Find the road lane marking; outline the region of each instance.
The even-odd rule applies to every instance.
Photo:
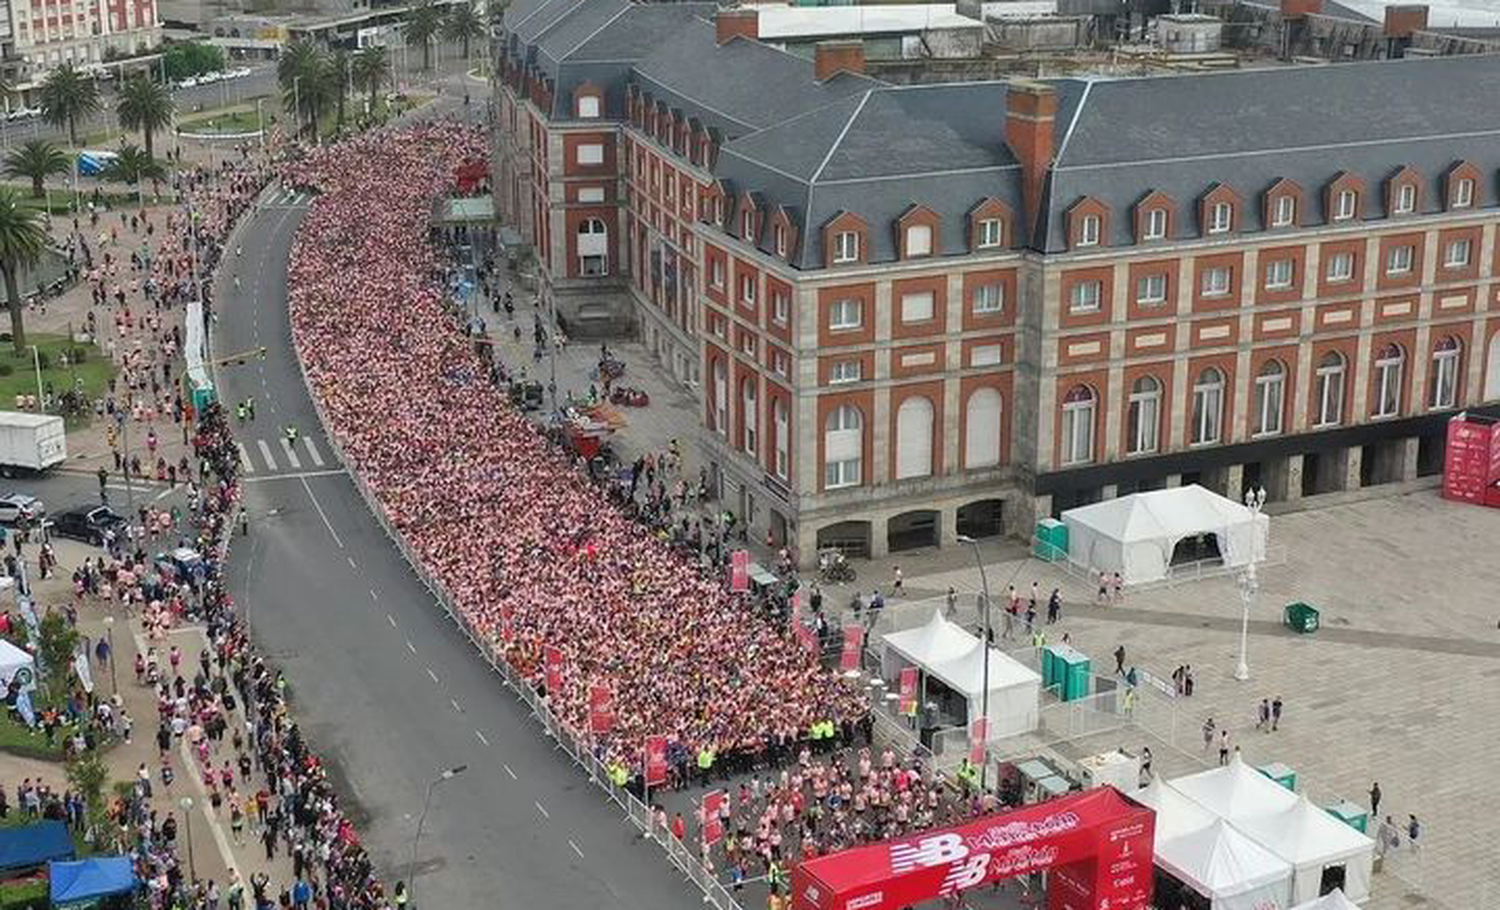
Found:
[[[517,775],[513,771],[508,764],[503,764],[503,766],[508,775],[514,780],[518,780]]]
[[[391,614],[387,614],[388,621],[392,628],[396,628],[397,624],[394,618]]]
[[[378,596],[376,592],[372,589],[368,590],[372,600],[373,601],[378,600]]]
[[[305,446],[314,465],[321,468],[325,463],[322,456],[310,437],[304,439]]]
[[[429,667],[425,668],[427,673],[431,679],[435,684],[439,683],[439,679],[432,669]]]
[[[414,655],[417,653],[415,648],[408,638],[405,643],[410,653]]]
[[[241,465],[248,474],[254,471],[254,467],[250,459],[248,451],[242,443],[236,442],[235,445],[237,449]]]
[[[305,477],[301,481],[304,488],[330,534],[340,549],[345,549],[344,545],[338,536],[322,507],[312,492],[311,488]],[[264,440],[260,445],[265,446]]]
[[[450,699],[450,703],[457,714],[458,713],[462,713],[462,710],[456,699]]]
[[[346,473],[343,469],[330,469],[328,470],[278,474],[269,476],[245,478],[243,482],[252,483],[258,483],[282,480],[300,480],[306,478],[316,478],[342,475]]]
[[[273,471],[277,470],[277,464],[275,460],[270,447],[264,439],[261,439],[256,441],[262,454],[269,467],[269,469]]]
[[[550,815],[547,811],[542,805],[539,801],[534,801],[534,804],[538,810],[545,818],[550,819]]]
[[[284,452],[293,469],[300,470],[302,466],[301,461],[291,443],[292,442],[284,437],[280,440],[283,451]]]
[[[156,495],[155,500],[159,501],[177,491],[172,487],[168,487]]]
[[[474,730],[475,734],[478,739],[486,746],[490,746],[490,743],[483,733],[478,730]]]
[[[355,560],[350,556],[345,556],[351,568],[357,568]]]
[[[568,844],[581,860],[585,858],[583,853],[572,839],[568,839]]]

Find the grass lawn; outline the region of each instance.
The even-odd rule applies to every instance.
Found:
[[[54,738],[54,746],[48,746],[45,734],[39,728],[34,734],[22,724],[7,714],[0,717],[0,751],[22,757],[46,761],[62,762],[63,756],[62,740],[71,734],[72,728],[60,728]]]
[[[0,884],[0,908],[7,910],[29,910],[34,907],[43,910],[50,905],[49,884],[45,877],[37,879],[20,879]]]
[[[28,346],[35,343],[44,362],[41,374],[43,388],[51,387],[55,396],[75,387],[75,379],[81,386],[81,391],[91,400],[106,395],[108,383],[115,373],[115,368],[106,355],[93,345],[79,344],[70,345],[62,335],[28,334]],[[29,348],[21,355],[16,354],[7,338],[0,342],[0,409],[13,409],[16,394],[37,395],[37,380],[32,353]],[[70,349],[86,351],[83,362],[64,366],[64,352]],[[69,426],[87,424],[89,416],[81,415],[76,418],[69,417]],[[9,330],[8,317],[0,318],[0,330]],[[3,735],[0,735],[0,747],[3,747]]]
[[[50,193],[40,198],[32,198],[30,183],[6,183],[0,184],[16,191],[20,196],[20,205],[40,211],[46,211],[50,197],[51,215],[68,215],[74,211],[74,194],[64,187],[50,186]],[[100,197],[110,210],[117,210],[136,207],[137,197],[134,192],[109,191],[100,193]],[[173,204],[170,188],[163,182],[163,195],[161,205]],[[153,193],[148,184],[144,197],[148,208],[156,204],[152,201]],[[84,209],[92,198],[92,188],[88,188],[82,195]]]
[[[246,109],[232,110],[215,112],[183,118],[178,123],[178,127],[183,133],[230,134],[253,132],[261,128],[257,110],[253,107]],[[274,112],[266,111],[267,124],[271,121]]]

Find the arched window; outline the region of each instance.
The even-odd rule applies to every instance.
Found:
[[[712,429],[724,438],[728,438],[727,399],[727,377],[724,361],[720,359],[715,359],[712,368],[714,410],[713,415],[714,424]]]
[[[897,412],[897,424],[896,479],[930,476],[932,472],[932,462],[934,410],[931,400],[921,396],[912,396],[903,400]]]
[[[601,277],[609,274],[609,239],[607,226],[603,220],[596,218],[586,218],[579,222],[577,230],[577,242],[578,272],[581,277]]]
[[[758,421],[756,384],[755,380],[746,378],[741,383],[741,413],[744,429],[742,441],[744,451],[753,457],[758,457]]]
[[[851,405],[842,405],[829,413],[825,426],[824,451],[825,473],[825,488],[832,489],[859,485],[862,481],[863,421],[859,410]]]
[[[1133,383],[1128,405],[1127,454],[1143,454],[1156,452],[1159,445],[1159,433],[1162,387],[1160,382],[1152,376],[1142,376]]]
[[[1096,399],[1092,390],[1086,386],[1080,385],[1072,388],[1064,398],[1061,461],[1063,465],[1083,464],[1092,460],[1094,456],[1094,434],[1096,411]]]
[[[965,453],[964,466],[969,469],[990,467],[998,464],[1000,460],[1003,398],[995,388],[983,387],[976,390],[970,395],[966,404],[965,427]]]
[[[773,420],[773,430],[775,434],[775,457],[774,470],[777,477],[787,479],[789,475],[789,420],[786,402],[781,398],[773,398],[772,410]]]
[[[1224,375],[1219,369],[1210,367],[1200,373],[1194,385],[1192,423],[1190,436],[1192,445],[1204,445],[1221,441],[1224,391]]]
[[[1457,406],[1458,377],[1462,350],[1458,340],[1450,336],[1442,338],[1435,346],[1432,359],[1432,385],[1431,406],[1435,409],[1449,409]]]
[[[1281,434],[1283,427],[1286,370],[1279,360],[1271,359],[1263,364],[1255,380],[1255,406],[1253,436],[1268,436]]]
[[[1316,413],[1315,426],[1320,427],[1334,426],[1341,423],[1346,381],[1346,361],[1342,354],[1331,350],[1320,359],[1316,374]]]
[[[1390,417],[1400,413],[1401,405],[1401,393],[1404,365],[1404,350],[1397,344],[1392,343],[1384,346],[1379,352],[1375,361],[1375,408],[1371,416],[1378,417]]]

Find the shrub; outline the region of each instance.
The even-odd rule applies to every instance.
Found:
[[[42,370],[46,370],[50,368],[51,364],[51,358],[49,352],[39,351],[36,354],[36,365]]]
[[[13,375],[14,371],[14,366],[8,362],[0,361],[0,377],[7,377]]]
[[[82,364],[88,359],[88,349],[85,347],[75,347],[69,353],[69,359],[72,364]]]

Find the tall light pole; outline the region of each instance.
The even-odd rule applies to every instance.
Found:
[[[407,872],[407,893],[410,906],[416,906],[415,895],[415,875],[419,843],[434,791],[438,784],[453,778],[467,771],[467,765],[460,765],[443,771],[428,784],[421,813],[419,817],[413,839],[411,860]]]
[[[294,93],[294,122],[298,127],[297,133],[300,139],[301,127],[300,88],[301,75],[294,77],[293,81]]]
[[[984,623],[981,710],[985,740],[988,740],[990,731],[988,714],[991,635],[991,599],[987,581],[987,576],[977,540],[967,535],[957,535],[958,542],[971,546],[980,572],[984,602],[983,619]],[[987,758],[981,762],[980,775],[981,791],[987,784]]]
[[[1250,557],[1243,572],[1238,577],[1239,590],[1242,603],[1242,624],[1239,656],[1234,675],[1237,680],[1246,681],[1250,678],[1248,663],[1248,623],[1250,611],[1258,594],[1259,587],[1256,566],[1259,555],[1256,551],[1257,536],[1252,536]],[[1258,536],[1258,520],[1266,498],[1266,493],[1263,487],[1258,489],[1245,491],[1244,501],[1251,514]]]
[[[111,692],[113,698],[118,696],[116,665],[116,654],[113,639],[113,630],[115,622],[115,617],[111,615],[106,615],[103,620],[106,631],[107,640],[109,651],[109,666],[111,677]]]
[[[185,834],[189,863],[190,876],[191,880],[196,881],[196,873],[192,837],[191,816],[195,801],[189,796],[184,796],[179,800],[179,805],[183,811],[185,826]]]
[[[39,357],[39,347],[33,343],[30,347],[33,353],[34,366],[38,395],[38,408],[40,413],[45,413],[46,409],[46,404],[41,372]]]

